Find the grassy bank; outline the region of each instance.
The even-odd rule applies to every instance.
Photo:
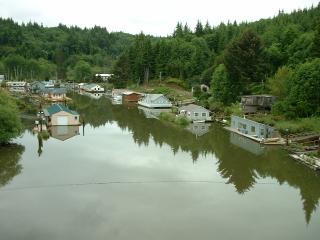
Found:
[[[311,132],[320,133],[320,117],[301,118],[299,119],[290,120],[286,119],[282,116],[278,116],[261,114],[256,114],[258,115],[252,116],[249,118],[252,119],[252,120],[273,126],[281,132],[279,133],[286,133],[288,129],[288,133],[290,133],[290,134],[306,132]]]

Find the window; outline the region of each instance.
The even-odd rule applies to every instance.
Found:
[[[262,135],[263,137],[264,133],[264,129],[260,129],[260,135]]]
[[[73,118],[76,120],[79,118],[76,116]]]
[[[256,129],[255,131],[255,126],[251,126],[251,132],[254,132],[255,134]]]
[[[199,113],[195,112],[194,115],[196,117],[200,116],[199,115]]]
[[[202,116],[205,117],[206,117],[206,113],[202,113]]]

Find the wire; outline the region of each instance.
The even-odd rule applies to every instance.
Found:
[[[195,183],[216,184],[232,184],[227,182],[222,181],[202,180],[156,180],[154,181],[112,181],[98,182],[76,183],[57,184],[47,185],[41,185],[27,186],[8,188],[1,189],[0,192],[17,191],[22,190],[35,189],[54,188],[73,187],[77,187],[93,185],[106,185],[127,184],[143,184],[174,183]],[[262,182],[258,182],[254,184],[267,185],[274,185],[278,183],[276,183]]]

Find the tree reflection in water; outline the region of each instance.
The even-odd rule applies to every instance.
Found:
[[[96,100],[80,95],[73,95],[74,106],[79,113],[86,116],[86,122],[94,127],[102,126],[108,122],[116,122],[121,129],[132,132],[132,136],[135,143],[147,146],[152,141],[159,146],[167,143],[171,148],[174,155],[179,151],[190,153],[191,158],[195,163],[201,155],[213,154],[217,159],[217,170],[226,181],[228,183],[233,184],[236,190],[240,194],[244,194],[252,189],[259,179],[274,178],[281,185],[285,183],[295,188],[299,189],[307,223],[309,223],[312,213],[316,210],[320,197],[320,176],[312,170],[295,162],[287,156],[287,154],[278,148],[252,149],[234,143],[230,137],[230,133],[219,126],[213,124],[210,128],[209,132],[198,138],[193,134],[186,130],[163,122],[155,119],[145,118],[144,114],[135,107],[125,107],[121,105],[112,105],[110,100],[103,98]]]
[[[0,187],[2,187],[9,183],[15,176],[21,173],[22,167],[19,163],[20,160],[25,148],[24,146],[16,144],[13,144],[9,145],[0,147]]]

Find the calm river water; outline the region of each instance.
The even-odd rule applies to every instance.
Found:
[[[20,138],[15,139],[16,145],[0,149],[0,239],[48,240],[55,239],[160,239],[220,239],[320,239],[320,212],[317,208],[320,196],[320,177],[311,170],[296,163],[278,148],[263,148],[259,145],[226,131],[219,126],[204,124],[194,125],[185,130],[167,124],[153,118],[159,113],[140,109],[134,106],[113,105],[107,98],[93,99],[86,96],[74,95],[73,107],[83,116],[86,122],[84,127],[65,127],[53,129],[49,139],[39,138],[27,128]]]

